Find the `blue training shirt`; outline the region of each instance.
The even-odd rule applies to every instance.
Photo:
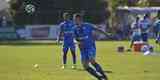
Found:
[[[154,24],[154,29],[158,32],[160,33],[160,20],[157,20]]]
[[[95,40],[92,33],[94,29],[95,29],[93,25],[89,23],[83,23],[79,26],[81,27],[77,27],[77,26],[76,24],[75,34],[76,38],[82,43],[83,43],[82,49],[83,48],[94,48],[92,47],[96,48],[95,45]]]
[[[140,25],[141,33],[148,33],[149,31],[149,29],[151,25],[151,21],[147,18],[148,19],[145,19],[141,21],[140,20]]]
[[[140,26],[140,22],[138,21],[137,23],[136,21],[132,23],[131,28],[132,32],[132,36],[137,35],[141,35]]]
[[[74,43],[74,28],[75,30],[73,22],[70,20],[66,21],[68,20],[65,21],[60,24],[60,29],[63,34],[64,38],[64,44],[69,44]]]

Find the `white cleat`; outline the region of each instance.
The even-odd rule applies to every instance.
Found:
[[[70,68],[75,69],[76,69],[76,65],[74,65]]]
[[[64,64],[61,68],[61,69],[65,69],[65,68]]]

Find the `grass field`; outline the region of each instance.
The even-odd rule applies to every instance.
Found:
[[[97,80],[92,77],[86,72],[83,69],[80,63],[79,52],[79,50],[77,54],[78,54],[78,69],[76,70],[72,70],[71,68],[71,64],[70,53],[69,56],[68,67],[64,70],[61,69],[61,47],[57,45],[0,45],[0,80]],[[117,53],[116,50],[117,46],[122,45],[123,45],[128,48],[128,42],[126,41],[118,41],[120,42],[112,41],[103,41],[101,42],[97,42],[97,60],[103,67],[106,73],[109,77],[109,80],[160,80],[160,56],[144,56],[141,54],[136,54],[135,56],[134,52]],[[35,64],[39,64],[39,69],[34,68],[33,65]]]

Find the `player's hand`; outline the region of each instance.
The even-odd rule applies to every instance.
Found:
[[[108,37],[108,38],[112,39],[112,33],[105,32],[106,37]]]
[[[81,41],[80,43],[79,41],[78,46],[81,50],[82,49],[84,45]]]
[[[60,40],[59,39],[55,41],[57,42],[55,43],[60,44]]]
[[[106,32],[107,37],[108,36],[111,36],[113,34],[109,33]]]

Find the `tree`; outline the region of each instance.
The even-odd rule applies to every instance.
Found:
[[[79,12],[83,12],[85,14],[86,20],[87,21],[95,23],[99,23],[105,20],[109,14],[108,9],[107,11],[108,4],[109,3],[103,0],[14,0],[10,3],[11,5],[12,11],[14,18],[16,24],[49,24],[58,23],[59,20],[62,13],[66,11],[68,11],[72,13]],[[36,12],[34,14],[30,15],[26,13],[24,7],[25,9],[26,4],[33,4],[36,8]],[[25,20],[20,20],[23,19]]]

